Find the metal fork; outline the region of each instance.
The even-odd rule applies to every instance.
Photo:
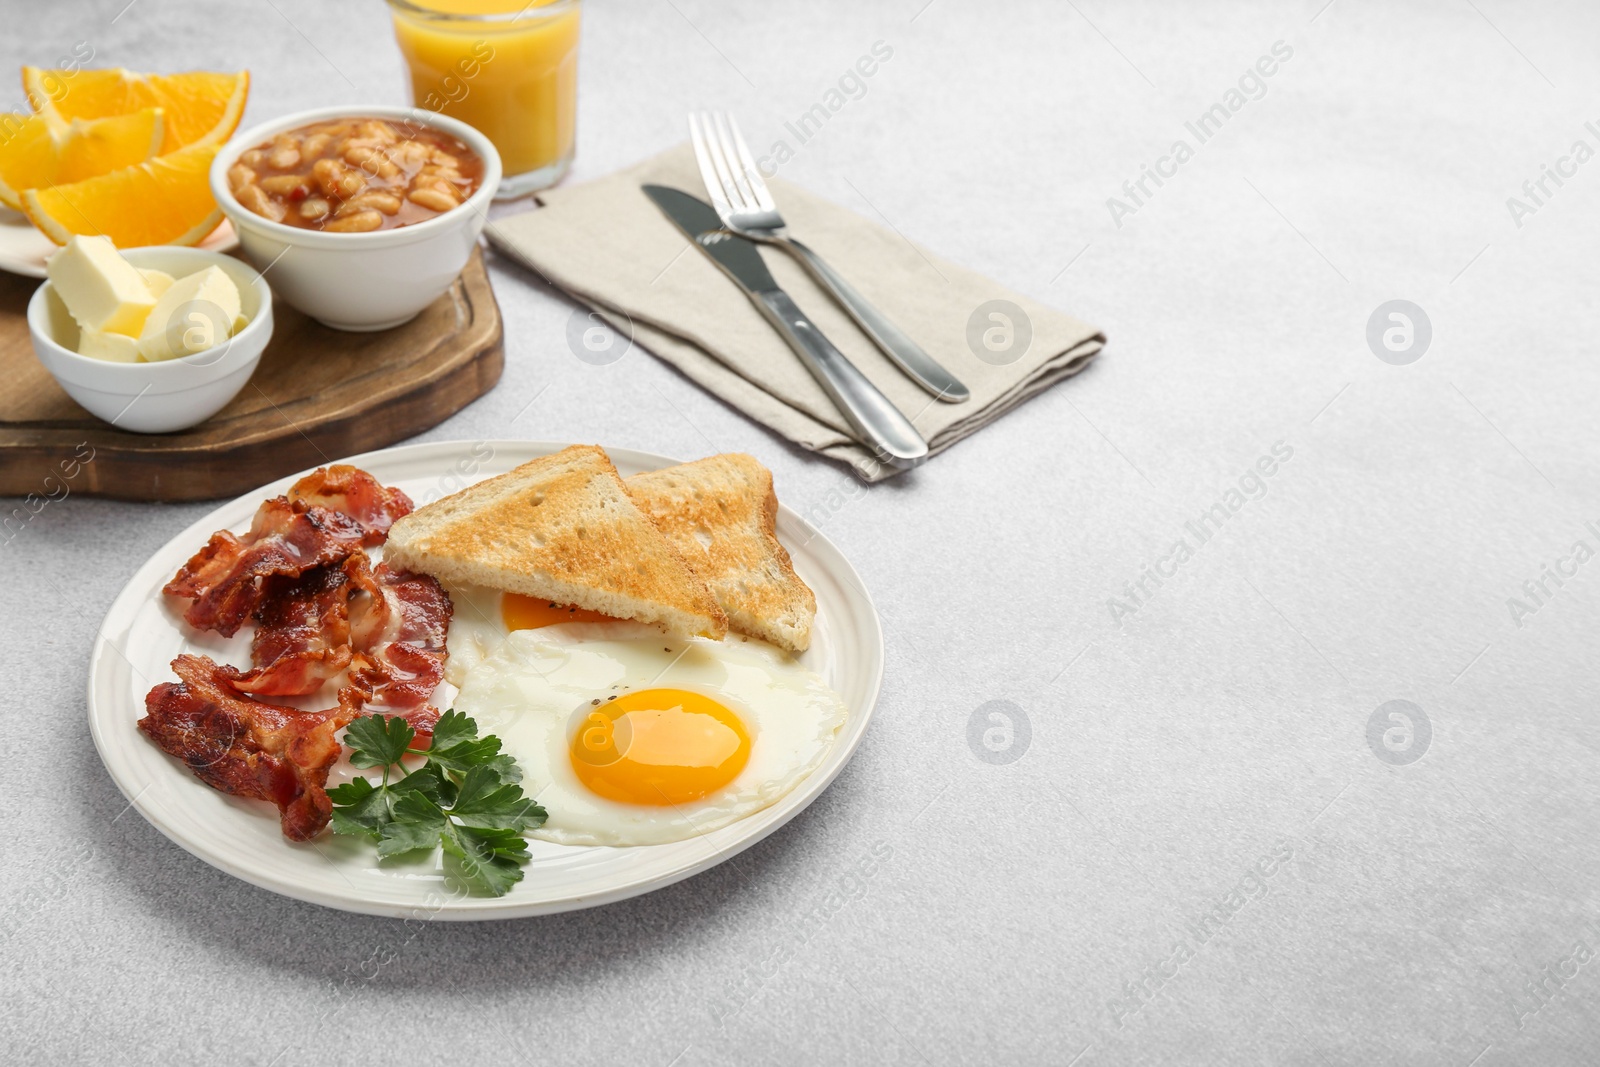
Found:
[[[837,300],[861,329],[907,376],[942,402],[961,402],[970,398],[970,391],[846,282],[806,245],[787,234],[786,226],[734,120],[725,112],[690,113],[689,128],[699,168],[713,205],[726,229],[749,239],[782,248]]]

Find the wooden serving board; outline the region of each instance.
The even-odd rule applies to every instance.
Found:
[[[197,427],[167,435],[124,432],[94,417],[70,399],[35,357],[26,322],[26,305],[40,281],[0,273],[0,495],[58,497],[63,492],[152,501],[184,501],[233,496],[297,470],[394,443],[433,426],[494,387],[504,366],[502,319],[479,250],[448,292],[406,325],[375,333],[348,333],[324,327],[279,301],[274,306],[275,332],[252,379],[227,407]]]

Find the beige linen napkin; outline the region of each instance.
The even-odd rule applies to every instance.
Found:
[[[859,443],[821,387],[739,288],[685,238],[640,189],[646,182],[671,186],[706,200],[691,148],[686,144],[609,177],[542,193],[540,209],[490,223],[490,242],[603,316],[637,342],[743,413],[806,448],[849,463],[868,482],[897,474]],[[762,257],[780,284],[819,328],[916,425],[936,455],[1043,389],[1083,369],[1105,342],[1099,330],[934,256],[885,228],[778,179],[771,189],[792,234],[804,240],[858,290],[970,388],[973,397],[960,405],[937,401],[899,371],[792,259],[777,249],[762,248]]]

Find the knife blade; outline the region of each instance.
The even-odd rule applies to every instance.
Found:
[[[722,229],[721,219],[710,205],[675,188],[646,184],[642,190],[683,234],[742,289],[760,313],[768,320],[805,365],[862,440],[883,461],[897,467],[915,466],[926,459],[929,446],[909,420],[824,336],[777,283],[763,261],[756,243]]]

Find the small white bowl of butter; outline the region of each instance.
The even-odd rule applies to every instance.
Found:
[[[193,248],[165,246],[117,250],[105,238],[76,238],[49,261],[47,282],[34,293],[27,312],[35,354],[68,394],[91,413],[125,431],[160,434],[192,427],[220,411],[246,384],[256,369],[273,329],[271,291],[261,274],[237,258]]]

